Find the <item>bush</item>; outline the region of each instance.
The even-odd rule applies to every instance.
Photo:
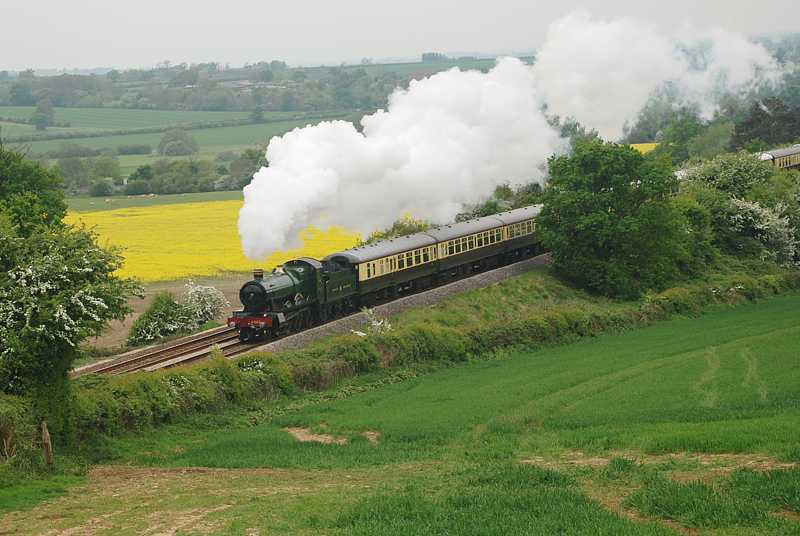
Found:
[[[104,197],[109,196],[113,194],[113,187],[110,182],[106,180],[100,179],[101,180],[96,180],[91,183],[89,189],[89,195],[93,197]]]
[[[188,308],[177,302],[171,293],[164,291],[156,296],[152,304],[132,325],[127,342],[130,346],[134,346],[151,343],[166,336],[190,330],[198,325]]]
[[[170,156],[189,155],[198,152],[199,147],[196,141],[187,133],[183,130],[179,129],[173,129],[166,132],[159,143],[158,150],[159,155]]]
[[[129,181],[125,188],[125,195],[142,195],[152,193],[152,190],[149,182],[144,180],[137,180],[133,181]]]
[[[781,216],[777,211],[760,205],[759,203],[733,199],[732,201],[735,211],[730,217],[730,224],[733,230],[746,237],[752,238],[760,242],[763,247],[762,257],[772,260],[784,265],[793,264],[798,247],[794,229],[787,218]]]
[[[225,308],[231,305],[222,292],[211,286],[198,285],[191,281],[186,284],[186,294],[182,301],[183,305],[199,325],[216,318],[220,316]]]
[[[142,144],[140,145],[122,145],[117,147],[117,153],[120,155],[148,155],[152,153],[152,147],[147,144]]]
[[[0,463],[14,463],[18,456],[22,453],[33,449],[34,436],[36,428],[31,414],[29,405],[26,400],[20,397],[0,395]]]
[[[732,196],[742,198],[754,187],[767,181],[774,171],[773,165],[761,161],[746,152],[720,155],[709,161],[695,168],[688,170],[686,179],[695,180],[706,183]]]

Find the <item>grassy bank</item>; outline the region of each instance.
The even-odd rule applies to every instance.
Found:
[[[157,429],[84,444],[82,455],[116,465],[100,467],[64,497],[38,506],[34,512],[12,513],[0,518],[0,530],[17,526],[32,534],[47,528],[87,527],[100,518],[106,530],[124,534],[154,529],[217,533],[440,534],[446,531],[456,534],[671,534],[699,529],[721,534],[788,534],[797,532],[800,488],[800,450],[800,403],[797,395],[800,293],[789,294],[733,307],[714,305],[701,316],[679,317],[639,329],[584,338],[567,345],[512,349],[476,355],[460,367],[445,361],[409,361],[406,365],[341,379],[335,389],[269,402],[248,401],[213,414],[192,416]],[[198,382],[201,374],[220,383],[219,375],[236,371],[220,365],[170,374]],[[285,429],[303,429],[333,442],[297,442]],[[267,377],[251,358],[243,373]],[[277,384],[298,380],[287,364]],[[128,378],[115,381],[118,390],[138,381]],[[152,382],[139,379],[141,393]]]

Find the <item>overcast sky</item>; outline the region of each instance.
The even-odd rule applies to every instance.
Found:
[[[796,0],[676,0],[655,2],[644,0],[606,0],[599,2],[564,0],[405,0],[398,2],[355,0],[137,0],[131,3],[111,0],[29,0],[22,2],[0,1],[0,69],[121,67],[150,67],[166,59],[174,63],[214,61],[236,65],[264,60],[282,59],[292,64],[332,64],[364,58],[413,57],[424,51],[514,52],[535,49],[543,40],[548,23],[581,6],[596,15],[612,17],[630,15],[671,27],[689,22],[700,26],[719,25],[752,35],[800,30]]]

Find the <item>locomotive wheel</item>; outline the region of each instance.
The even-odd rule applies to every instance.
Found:
[[[254,335],[252,328],[242,328],[239,333],[239,338],[241,342],[247,343],[253,341]]]

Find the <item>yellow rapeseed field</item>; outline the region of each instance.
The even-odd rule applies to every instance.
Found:
[[[635,144],[631,144],[631,147],[643,154],[646,154],[654,150],[658,144],[656,143],[639,143]]]
[[[146,282],[181,279],[193,276],[212,276],[231,271],[248,271],[256,266],[268,269],[296,257],[305,256],[320,258],[332,252],[352,247],[359,236],[338,227],[325,231],[310,227],[301,234],[302,247],[294,250],[278,252],[259,262],[248,259],[242,253],[237,227],[238,214],[242,201],[213,201],[207,202],[126,208],[104,211],[68,213],[67,223],[82,223],[94,229],[103,243],[122,247],[125,264],[119,275],[137,278]]]

